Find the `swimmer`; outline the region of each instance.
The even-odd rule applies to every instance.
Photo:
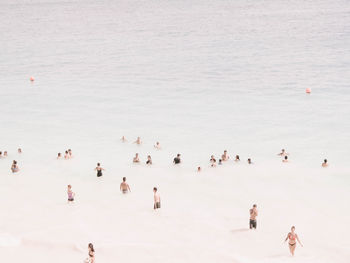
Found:
[[[123,143],[128,141],[126,139],[125,136],[122,136],[121,140]]]
[[[120,185],[120,192],[121,190],[123,194],[128,194],[126,193],[131,192],[129,185],[126,183],[126,177],[123,177],[123,181]]]
[[[211,167],[216,167],[216,160],[214,156],[212,154],[210,159]]]
[[[253,163],[249,157],[247,161],[248,161],[248,164],[253,164]]]
[[[176,164],[180,164],[181,162],[181,157],[180,159],[181,155],[180,154],[176,154],[178,155],[174,158],[173,163]]]
[[[70,157],[69,156],[69,152],[67,151],[65,151],[64,159],[69,159]]]
[[[154,210],[161,208],[160,197],[159,193],[157,193],[157,188],[155,187],[153,188],[154,196]]]
[[[235,162],[239,162],[240,160],[240,159],[239,155],[236,155],[235,160]]]
[[[155,147],[158,151],[159,150],[161,149],[160,144],[159,142],[155,142],[157,143],[154,145],[154,149]]]
[[[138,144],[139,145],[143,144],[142,143],[141,139],[139,138],[141,137],[137,137],[137,139],[134,143]]]
[[[22,153],[22,149],[20,148],[18,148],[18,153],[21,154]]]
[[[283,160],[282,161],[282,162],[287,163],[288,161],[288,157],[289,156],[285,155]]]
[[[62,157],[61,153],[58,153],[57,155],[57,159],[61,159]]]
[[[72,154],[72,150],[70,149],[68,149],[68,154],[70,159],[71,158],[73,157]]]
[[[229,160],[229,156],[227,154],[227,150],[224,150],[224,152],[222,156],[222,161],[228,161]]]
[[[102,175],[102,171],[105,170],[105,169],[100,166],[100,163],[97,163],[97,167],[95,169],[97,172],[97,177],[101,177]]]
[[[327,159],[324,159],[324,162],[322,163],[322,167],[328,167],[328,163]]]
[[[4,151],[3,157],[7,157],[8,155],[7,151]]]
[[[150,155],[148,155],[146,163],[148,165],[152,165],[152,160]]]
[[[291,255],[294,256],[294,252],[296,247],[296,240],[303,248],[303,246],[300,241],[297,234],[295,232],[295,226],[292,226],[291,228],[291,232],[289,232],[285,240],[285,243],[289,238],[289,242],[288,242]]]
[[[200,166],[197,168],[197,172],[201,172],[201,168]]]
[[[70,189],[72,188],[71,185],[68,185],[67,196],[68,194],[68,203],[72,203],[74,200],[75,193]]]
[[[222,159],[219,159],[218,165],[222,165]]]
[[[277,154],[280,156],[285,156],[290,154],[286,152],[284,148],[283,150],[282,148],[281,153]]]
[[[3,158],[3,155],[1,150],[0,153],[0,158]]]
[[[133,159],[133,163],[139,163],[140,162],[138,153],[136,153],[134,158]]]
[[[255,203],[252,208],[251,208],[249,212],[250,212],[250,218],[249,225],[250,229],[256,229],[257,227],[257,223],[256,218],[258,215],[257,205]]]
[[[88,246],[88,257],[85,261],[85,263],[95,263],[95,251],[92,243],[89,243]]]
[[[13,165],[12,163],[11,169],[12,173],[15,173],[19,171],[19,168],[17,164],[17,161],[13,160]]]

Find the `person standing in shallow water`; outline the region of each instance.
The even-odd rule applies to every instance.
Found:
[[[141,139],[139,138],[141,137],[137,137],[137,139],[134,143],[138,145],[141,145],[142,143]]]
[[[327,159],[324,159],[324,162],[322,163],[322,167],[328,167],[328,163]]]
[[[257,227],[257,223],[256,218],[258,215],[257,205],[255,203],[252,208],[251,208],[249,212],[250,212],[250,220],[249,225],[250,229],[256,229]]]
[[[156,187],[153,188],[154,196],[154,210],[159,209],[161,208],[160,197],[159,193],[156,191],[158,191]]]
[[[67,189],[68,188],[67,192],[68,198],[68,203],[72,203],[74,200],[75,193],[70,189],[72,188],[71,185],[68,185]]]
[[[121,190],[123,194],[128,194],[126,193],[131,192],[129,185],[126,183],[126,177],[123,177],[123,180],[121,184],[120,185],[120,192]]]
[[[97,172],[97,177],[101,177],[102,175],[102,171],[105,170],[105,169],[100,166],[100,163],[97,163],[97,167],[95,169]]]
[[[85,263],[95,263],[95,251],[92,243],[89,243],[88,246],[88,257],[85,261]]]
[[[285,243],[289,238],[288,246],[289,244],[289,249],[292,256],[294,256],[294,254],[296,246],[297,241],[303,248],[303,246],[299,239],[297,234],[295,232],[295,226],[292,226],[291,228],[291,232],[289,232],[285,240]]]
[[[17,164],[17,161],[13,160],[13,165],[12,163],[11,169],[12,173],[15,173],[19,171],[19,168]]]
[[[180,164],[181,162],[181,157],[180,159],[181,155],[180,154],[176,154],[178,155],[174,158],[173,163],[176,164]]]

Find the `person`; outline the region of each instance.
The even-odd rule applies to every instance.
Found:
[[[178,155],[174,158],[173,163],[176,164],[180,164],[181,162],[181,157],[180,159],[181,155],[180,154],[176,154]]]
[[[283,160],[282,161],[282,162],[287,163],[288,161],[288,157],[289,156],[285,155]]]
[[[211,155],[210,161],[211,165],[211,167],[215,167],[216,165],[216,160],[214,156],[215,155]]]
[[[148,165],[152,165],[152,160],[150,155],[148,155],[147,158],[146,164]]]
[[[322,167],[328,167],[328,163],[327,159],[324,159],[324,162],[322,163]]]
[[[13,160],[13,162],[11,168],[12,173],[15,173],[19,171],[19,168],[17,164],[17,161]]]
[[[250,158],[248,158],[248,164],[253,164]]]
[[[92,243],[89,243],[88,246],[88,257],[85,261],[85,263],[95,263],[95,251]]]
[[[70,152],[66,151],[65,152],[64,158],[67,159],[71,158],[69,157],[69,153]]]
[[[6,152],[5,150],[3,156],[6,157],[8,156],[7,150]]]
[[[125,136],[122,136],[121,140],[123,143],[128,141],[126,139]]]
[[[250,229],[256,229],[257,227],[257,223],[256,218],[258,215],[257,205],[255,203],[252,208],[251,208],[249,212],[250,212],[250,218],[249,225]]]
[[[68,149],[68,154],[70,159],[71,158],[73,157],[72,154],[72,150],[70,149]]]
[[[101,177],[102,175],[102,171],[105,170],[105,169],[100,166],[100,163],[97,163],[97,167],[95,169],[97,172],[97,177]]]
[[[224,150],[224,152],[221,159],[223,160],[221,161],[228,161],[229,160],[229,156],[227,154],[227,150]]]
[[[284,150],[286,149],[282,149],[280,153],[277,155],[282,156],[290,155]]]
[[[131,192],[129,185],[126,183],[126,177],[123,177],[122,182],[120,185],[120,192],[121,190],[123,194],[128,194],[126,193]]]
[[[61,159],[62,155],[61,157],[61,153],[58,153],[57,155],[57,159]]]
[[[158,191],[156,187],[153,188],[154,196],[154,210],[161,208],[160,197],[159,193],[156,192]]]
[[[240,159],[239,155],[236,155],[235,160],[235,162],[239,162],[240,160]]]
[[[200,166],[197,168],[197,172],[201,172],[201,168]]]
[[[219,159],[218,165],[222,165],[222,159]]]
[[[141,137],[137,137],[137,139],[134,143],[138,144],[139,145],[143,144],[142,143],[141,139],[139,138]]]
[[[0,153],[0,158],[3,158],[3,155],[1,150]]]
[[[303,246],[300,241],[297,234],[295,232],[295,226],[292,226],[291,228],[291,232],[289,232],[285,240],[285,243],[289,238],[288,246],[289,244],[289,249],[292,256],[294,256],[294,254],[296,246],[297,241],[303,248]]]
[[[72,188],[71,185],[68,185],[67,196],[68,194],[68,203],[72,203],[74,200],[75,193],[70,189]]]
[[[22,153],[22,149],[20,148],[18,148],[18,153],[21,154]]]
[[[161,148],[160,143],[159,142],[155,142],[157,143],[154,145],[154,149],[155,148],[158,150],[162,149]]]
[[[133,163],[139,163],[140,162],[138,153],[136,153],[134,158],[133,159]]]

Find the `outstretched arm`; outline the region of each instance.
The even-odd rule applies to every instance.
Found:
[[[290,233],[288,233],[286,238],[284,242],[286,242],[288,240],[289,236]]]
[[[296,238],[299,244],[303,247],[303,246],[298,237],[298,235],[296,235]]]

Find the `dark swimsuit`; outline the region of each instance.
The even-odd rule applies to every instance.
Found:
[[[102,175],[102,170],[97,170],[97,177],[101,177]]]

